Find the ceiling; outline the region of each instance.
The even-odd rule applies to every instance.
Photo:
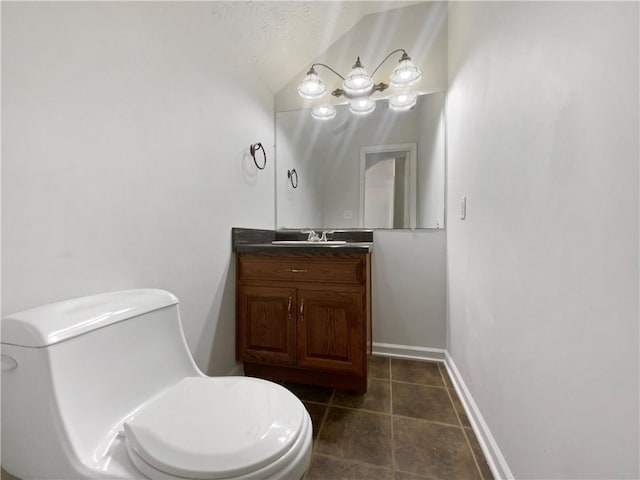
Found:
[[[245,2],[214,2],[210,4],[214,27],[229,40],[224,43],[235,54],[250,62],[257,73],[273,94],[277,93],[296,75],[366,15],[419,3],[415,1],[343,1],[339,2],[327,1],[249,1]]]

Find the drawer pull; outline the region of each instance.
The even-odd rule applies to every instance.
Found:
[[[290,322],[292,318],[291,312],[292,298],[290,295],[288,298],[288,316]]]
[[[304,273],[309,271],[306,269],[286,269],[287,272],[294,273]]]
[[[305,299],[301,298],[300,307],[300,322],[302,323],[304,320],[304,300]]]

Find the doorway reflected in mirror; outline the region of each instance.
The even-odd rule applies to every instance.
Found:
[[[362,147],[360,155],[360,227],[373,228],[416,228],[416,143],[406,144]]]

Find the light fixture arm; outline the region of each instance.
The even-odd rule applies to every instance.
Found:
[[[331,92],[331,96],[338,97],[344,96],[348,99],[357,98],[362,95],[351,95],[346,93],[344,89],[338,88]],[[377,92],[381,92],[387,89],[389,85],[383,82],[373,85],[370,93]]]
[[[375,74],[379,69],[390,57],[396,53],[401,52],[403,52],[403,55],[400,61],[406,60],[404,59],[410,60],[410,58],[407,53],[404,49],[396,49],[387,55],[373,71],[371,75],[372,79],[373,78]]]
[[[314,67],[318,66],[322,66],[326,68],[335,74],[343,80],[344,80],[344,77],[331,67],[323,63],[316,63],[312,64],[307,74],[308,75],[312,73],[316,73]]]

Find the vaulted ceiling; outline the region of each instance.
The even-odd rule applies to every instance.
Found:
[[[350,29],[366,15],[415,4],[422,2],[396,1],[291,1],[287,2],[273,1],[249,1],[247,2],[211,2],[210,6],[214,27],[228,39],[225,46],[252,64],[257,73],[274,95],[295,75]]]

